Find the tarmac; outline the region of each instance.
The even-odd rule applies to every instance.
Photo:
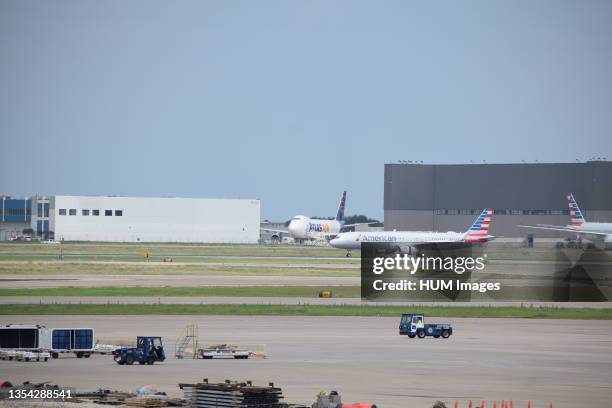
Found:
[[[0,304],[97,304],[157,304],[180,305],[211,305],[215,304],[232,305],[314,305],[329,306],[333,305],[340,306],[387,306],[474,307],[482,306],[493,307],[536,307],[569,308],[612,309],[612,302],[557,302],[535,301],[484,301],[476,300],[461,302],[385,301],[370,301],[359,298],[329,298],[307,297],[243,297],[221,296],[210,297],[176,296],[163,296],[159,297],[151,296],[0,296]]]
[[[258,384],[274,383],[282,388],[286,401],[310,405],[319,391],[338,390],[344,402],[367,402],[394,408],[429,407],[439,399],[451,406],[456,398],[466,406],[469,399],[475,402],[512,399],[515,407],[525,407],[530,399],[533,408],[547,407],[551,400],[555,407],[608,407],[612,396],[612,321],[562,320],[437,318],[427,322],[451,322],[456,333],[448,339],[412,339],[398,335],[398,318],[375,317],[234,316],[0,316],[0,324],[17,323],[35,323],[55,327],[95,327],[95,338],[104,343],[133,339],[138,335],[162,335],[169,358],[163,363],[152,366],[118,366],[110,356],[94,356],[87,360],[64,356],[46,363],[0,361],[0,374],[11,382],[34,381],[51,381],[60,385],[86,389],[109,388],[129,391],[147,384],[156,384],[158,389],[180,397],[179,382],[199,382],[205,377],[211,381],[236,380],[251,380]],[[268,359],[230,360],[173,359],[174,342],[182,328],[189,323],[198,323],[200,344],[231,343],[246,345],[264,345]]]
[[[360,285],[360,277],[292,276],[252,275],[173,275],[169,273],[168,275],[108,275],[96,274],[74,275],[67,274],[61,275],[0,275],[0,287],[5,288],[41,288],[64,287],[85,287],[116,286],[121,287],[132,286],[153,287],[168,286],[179,287],[202,286],[280,286],[284,285],[307,286],[345,285],[356,286]]]

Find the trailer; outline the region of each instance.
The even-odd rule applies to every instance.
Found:
[[[235,346],[231,345],[223,344],[219,344],[221,345],[209,346],[198,350],[197,354],[197,358],[204,359],[223,358],[244,359],[248,359],[252,352],[246,349],[241,349]]]
[[[35,351],[40,349],[40,334],[44,326],[36,325],[18,325],[8,324],[10,325],[0,326],[0,350],[12,350]]]
[[[406,335],[410,338],[418,337],[423,338],[430,336],[437,338],[441,337],[447,339],[453,332],[452,326],[448,324],[425,324],[424,313],[406,313],[401,316],[399,328],[399,335]]]
[[[89,358],[94,350],[94,332],[93,328],[44,328],[41,337],[41,342],[43,349],[49,349],[53,358],[58,358],[60,353],[74,353],[77,358]]]
[[[60,353],[73,353],[79,358],[88,357],[93,353],[94,347],[94,328],[50,328],[40,325],[11,325],[0,326],[0,350],[6,351],[7,350],[41,352],[45,351],[50,353],[52,358],[58,358]]]
[[[41,352],[25,351],[17,351],[15,360],[19,361],[23,361],[27,362],[34,361],[38,361],[36,362],[42,361],[47,362],[51,357],[50,353],[42,351]]]
[[[51,358],[50,353],[42,351],[28,351],[6,350],[2,350],[0,353],[0,360],[17,361],[23,361],[27,362],[34,361],[42,361],[46,362]]]

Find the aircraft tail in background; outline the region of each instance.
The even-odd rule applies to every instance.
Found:
[[[343,190],[343,192],[340,202],[335,219],[335,220],[340,222],[344,221],[344,216],[346,200],[346,196],[347,192]]]
[[[484,210],[482,212],[476,219],[472,225],[465,234],[464,242],[485,242],[491,240],[492,236],[489,235],[489,232],[493,211],[492,207]]]
[[[566,193],[566,197],[568,201],[569,210],[570,222],[569,226],[574,227],[579,227],[583,225],[586,221],[580,210],[576,201],[574,198],[572,193]]]

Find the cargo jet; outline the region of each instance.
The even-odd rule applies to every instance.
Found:
[[[536,226],[527,226],[519,225],[519,227],[546,230],[560,231],[574,233],[585,237],[594,243],[603,244],[604,249],[612,248],[612,223],[596,222],[587,222],[578,206],[577,202],[574,198],[572,193],[567,193],[566,198],[568,202],[570,222],[569,225],[561,226],[542,224],[536,224]]]
[[[345,190],[342,195],[335,219],[331,220],[311,218],[303,215],[297,215],[292,218],[288,226],[287,230],[269,229],[262,228],[261,230],[271,232],[275,234],[286,233],[290,235],[298,242],[302,242],[308,240],[328,240],[333,238],[339,234],[343,228],[357,225],[372,224],[375,222],[367,223],[344,224],[344,216],[347,192]]]
[[[430,247],[442,247],[446,246],[453,247],[460,245],[486,242],[491,240],[495,237],[488,234],[493,212],[493,208],[489,208],[483,210],[472,225],[467,231],[462,233],[429,231],[422,232],[418,231],[392,231],[370,232],[351,232],[343,233],[330,241],[330,245],[336,248],[347,250],[347,257],[350,257],[350,251],[356,249],[360,249],[362,242],[369,243],[378,243],[385,244],[391,250],[401,249],[402,246],[408,246],[420,252]]]

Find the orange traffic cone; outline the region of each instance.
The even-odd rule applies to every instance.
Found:
[[[493,406],[493,408],[497,408],[497,404],[496,401],[494,401]]]

